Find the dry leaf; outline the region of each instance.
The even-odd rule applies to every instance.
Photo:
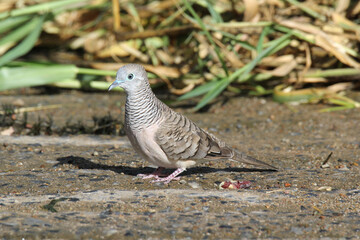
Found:
[[[360,2],[359,0],[353,8],[351,12],[351,15],[354,16],[360,13]]]
[[[78,38],[77,38],[70,43],[70,47],[73,49],[77,49],[84,46],[87,40],[88,41],[98,41],[100,37],[105,36],[103,35],[107,32],[106,31],[101,29],[101,30],[94,31],[86,34]]]
[[[121,57],[125,57],[130,55],[130,53],[124,50],[120,45],[120,43],[118,43],[113,45],[103,50],[98,52],[97,55],[98,57],[103,58],[110,57],[114,55]]]
[[[317,78],[303,77],[305,78],[301,78],[301,82],[304,83],[325,83],[329,81],[325,78]],[[288,83],[297,83],[299,82],[299,78],[292,77],[287,80]]]
[[[244,22],[253,22],[255,18],[259,11],[259,7],[258,2],[257,0],[244,0],[245,9],[244,16]]]
[[[288,75],[291,71],[295,69],[297,65],[297,63],[295,59],[294,59],[287,63],[285,63],[283,64],[271,71],[264,71],[264,73],[266,73],[271,74],[271,75],[280,77]]]
[[[350,1],[351,0],[338,0],[336,4],[336,10],[335,8],[336,13],[341,13],[345,12],[345,10],[349,7]]]
[[[111,46],[97,53],[97,57],[103,58],[115,56],[124,57],[131,55],[139,59],[144,62],[147,62],[149,59],[149,57],[138,50],[140,46],[140,42],[135,40],[129,40],[127,41],[118,43]]]
[[[341,44],[333,42],[332,40],[325,36],[321,35],[316,35],[315,38],[315,44],[323,48],[334,55],[338,60],[347,65],[351,66],[355,68],[360,68],[360,64],[353,59],[348,55],[347,56],[345,48],[341,45]]]
[[[15,0],[8,0],[6,1],[1,1],[0,4],[0,12],[3,12],[11,10],[14,6],[16,2]]]
[[[331,85],[327,87],[327,92],[330,93],[335,93],[346,90],[351,89],[353,86],[354,85],[350,82],[344,82],[342,83],[338,83]]]
[[[173,78],[179,78],[181,74],[185,74],[186,72],[185,73],[181,73],[178,68],[163,66],[156,66],[146,64],[142,64],[146,70],[155,73],[156,75],[161,76]],[[93,62],[95,63],[91,63],[91,67],[98,69],[107,70],[116,70],[129,63],[109,63]]]
[[[182,95],[192,90],[193,88],[194,90],[195,85],[196,84],[192,83],[183,88],[182,89],[170,88],[170,92],[177,95]]]
[[[308,24],[301,23],[289,20],[284,20],[279,23],[287,27],[300,30],[309,33],[313,34],[315,38],[315,44],[319,46],[334,55],[338,60],[347,65],[351,66],[355,68],[360,68],[360,64],[350,57],[346,52],[346,48],[342,45],[340,43],[336,42],[327,34],[318,28],[312,25]]]
[[[156,56],[166,65],[170,65],[174,63],[174,61],[173,57],[168,54],[168,53],[161,49],[157,49],[155,52]]]
[[[263,58],[260,63],[261,63],[262,67],[263,66],[277,67],[294,60],[294,55],[293,55],[287,54],[289,55],[283,55],[278,57],[276,56],[271,56]]]
[[[173,68],[164,66],[158,66],[148,65],[144,65],[145,69],[148,71],[152,72],[161,77],[161,76],[173,78],[177,78],[180,77],[180,72],[177,68]]]

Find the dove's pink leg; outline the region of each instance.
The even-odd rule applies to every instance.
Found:
[[[163,183],[167,184],[172,180],[179,180],[180,178],[181,177],[176,177],[180,174],[186,170],[183,168],[179,168],[177,169],[173,172],[173,173],[166,177],[162,178],[159,177],[152,181],[153,182],[165,182]]]
[[[141,179],[146,179],[153,178],[157,179],[161,176],[168,176],[162,173],[162,171],[166,168],[160,167],[158,167],[153,173],[147,174],[139,174],[136,176],[141,177],[143,178]]]

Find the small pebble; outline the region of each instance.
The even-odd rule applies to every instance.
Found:
[[[92,155],[94,156],[98,156],[100,154],[96,151],[94,151]]]
[[[182,184],[186,184],[187,183],[186,180],[180,180],[179,183]]]
[[[345,171],[349,171],[349,169],[346,165],[342,165],[338,170]]]
[[[241,189],[250,188],[251,184],[251,182],[249,181],[242,181],[226,180],[228,181],[221,182],[219,185],[219,189]]]
[[[321,165],[321,168],[330,168],[330,166],[327,162],[326,164]]]
[[[196,182],[189,182],[188,185],[193,188],[195,189],[199,189],[200,187],[200,185]]]
[[[104,235],[107,237],[109,237],[119,232],[117,231],[119,230],[114,229],[110,229],[106,231],[104,231]]]
[[[321,191],[331,191],[332,189],[332,187],[328,186],[321,186],[323,187],[319,187],[318,190]]]

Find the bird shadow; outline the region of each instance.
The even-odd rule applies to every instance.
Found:
[[[146,174],[154,172],[154,168],[148,167],[139,167],[117,166],[113,166],[102,164],[92,162],[91,160],[76,156],[67,156],[63,157],[57,158],[58,163],[53,166],[55,167],[66,164],[70,164],[80,169],[89,169],[106,170],[110,170],[116,173],[121,174],[121,173],[132,176],[135,176],[139,174]],[[180,175],[186,176],[194,174],[203,174],[219,172],[275,172],[276,170],[259,169],[251,168],[233,168],[235,167],[227,168],[218,168],[206,167],[200,166],[202,167],[195,167],[187,169],[188,170]],[[171,173],[174,170],[166,169],[165,172]]]

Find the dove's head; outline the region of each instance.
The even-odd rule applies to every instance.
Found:
[[[135,91],[141,88],[147,87],[149,83],[148,84],[147,74],[143,66],[136,64],[129,64],[120,68],[117,72],[115,81],[111,84],[108,90],[110,90],[109,91],[115,87],[119,87],[123,88],[126,92],[130,92]]]

